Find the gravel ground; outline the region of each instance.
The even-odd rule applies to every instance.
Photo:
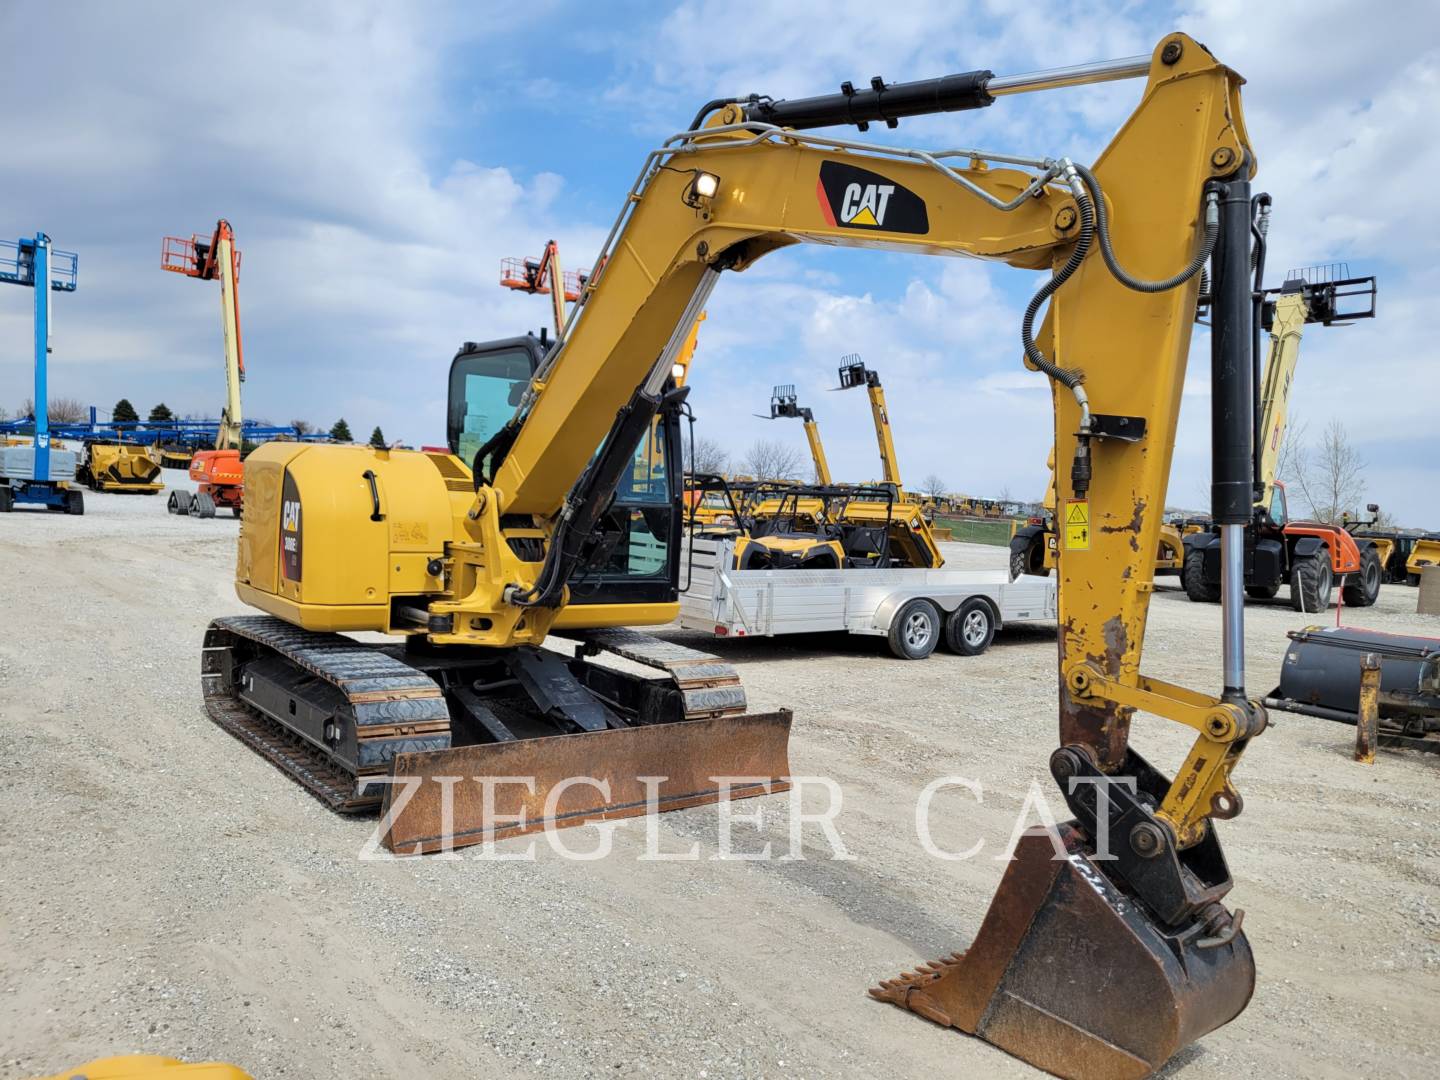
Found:
[[[614,828],[612,854],[597,861],[566,861],[538,839],[533,861],[358,860],[374,823],[337,818],[203,717],[196,670],[201,633],[211,616],[242,611],[230,587],[235,521],[171,518],[158,498],[88,495],[85,518],[18,512],[0,521],[0,952],[0,1077],[32,1076],[103,1054],[141,1051],[234,1061],[258,1076],[804,1076],[1039,1075],[994,1049],[864,997],[868,984],[968,944],[1002,872],[999,861],[1032,781],[1050,789],[1045,764],[1054,736],[1054,630],[1007,631],[986,656],[899,663],[871,639],[817,638],[709,643],[741,668],[753,709],[794,708],[791,760],[798,773],[834,778],[845,798],[837,824],[852,861],[833,861],[822,830],[805,825],[801,860],[721,861],[716,807],[667,814],[655,823],[662,851],[699,847],[699,861],[644,861],[645,822]],[[1248,806],[1223,832],[1261,976],[1253,1004],[1238,1020],[1182,1054],[1166,1075],[1202,1078],[1436,1076],[1433,1023],[1440,1000],[1440,849],[1435,833],[1438,758],[1386,750],[1373,768],[1349,761],[1349,728],[1281,714],[1235,775]],[[1162,583],[1152,606],[1146,670],[1199,689],[1219,685],[1219,613]],[[1314,621],[1280,604],[1251,607],[1248,657],[1254,691],[1272,686],[1290,629]],[[914,832],[915,797],[930,780],[955,773],[985,784],[984,804],[952,791],[935,799],[934,840],[955,851],[983,839],[983,856],[959,863],[926,856]],[[736,806],[763,822],[735,824],[736,849],[789,848],[789,799],[780,795]],[[1416,591],[1387,585],[1379,605],[1356,620],[1386,630],[1440,633],[1440,620],[1413,615]],[[1178,764],[1187,743],[1178,729],[1141,719],[1136,745],[1167,769]],[[952,564],[1001,567],[1004,550],[950,545]],[[598,842],[595,828],[561,835],[578,848]],[[823,808],[825,792],[809,788],[806,808]],[[503,842],[501,852],[524,853],[531,839]]]

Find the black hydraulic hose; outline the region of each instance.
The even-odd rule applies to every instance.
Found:
[[[1253,240],[1250,262],[1253,274],[1252,293],[1253,297],[1252,384],[1254,388],[1252,454],[1255,482],[1255,497],[1258,501],[1264,494],[1260,466],[1264,443],[1263,410],[1262,326],[1265,297],[1263,286],[1267,248],[1268,215],[1272,200],[1270,194],[1262,192],[1254,196],[1251,203],[1251,232]]]
[[[1075,168],[1089,189],[1095,204],[1096,227],[1101,252],[1109,269],[1118,282],[1133,290],[1146,293],[1159,293],[1175,288],[1203,270],[1213,251],[1219,234],[1218,211],[1212,213],[1207,206],[1204,237],[1199,249],[1186,267],[1171,277],[1155,281],[1140,279],[1128,273],[1119,263],[1111,241],[1103,193],[1098,179],[1088,167],[1076,163]]]
[[[732,104],[736,104],[749,99],[734,97],[727,97],[713,99],[702,106],[697,113],[688,130],[695,131],[699,130],[706,117],[714,110]]]
[[[1078,269],[1090,250],[1095,230],[1095,214],[1089,198],[1081,196],[1077,201],[1080,217],[1080,233],[1070,258],[1033,296],[1022,318],[1021,333],[1025,355],[1035,367],[1066,387],[1073,390],[1084,379],[1081,372],[1061,367],[1048,359],[1034,342],[1034,322],[1042,306]]]

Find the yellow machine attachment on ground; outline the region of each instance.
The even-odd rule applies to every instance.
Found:
[[[236,1066],[215,1062],[187,1063],[177,1059],[155,1055],[127,1055],[91,1061],[39,1080],[251,1080],[250,1076]]]
[[[155,452],[148,447],[127,443],[91,441],[86,443],[82,461],[77,471],[77,481],[98,492],[156,494],[166,486],[161,479],[161,465]]]
[[[1059,561],[1059,745],[1049,764],[1072,815],[1052,845],[1043,829],[1025,834],[970,951],[880,984],[876,997],[970,1033],[1063,1077],[1141,1077],[1246,1007],[1255,967],[1239,918],[1222,903],[1232,886],[1216,825],[1242,808],[1230,775],[1267,719],[1244,691],[1243,569],[1226,560],[1222,686],[1206,694],[1142,674],[1140,654],[1202,266],[1212,265],[1213,514],[1233,554],[1250,521],[1253,304],[1249,254],[1253,153],[1241,114],[1240,77],[1185,34],[1170,34],[1147,56],[1004,79],[984,71],[782,102],[763,96],[712,102],[644,162],[558,347],[535,359],[521,338],[476,349],[474,366],[452,369],[450,439],[476,416],[479,448],[462,456],[273,442],[251,455],[237,569],[237,593],[270,617],[217,619],[208,632],[202,674],[212,716],[344,806],[365,775],[393,780],[385,826],[395,848],[429,850],[518,830],[521,810],[557,824],[723,798],[720,777],[750,777],[748,795],[787,775],[784,717],[731,716],[739,691],[709,659],[639,635],[633,654],[666,674],[644,682],[593,662],[597,649],[633,656],[611,623],[660,624],[673,616],[681,541],[678,469],[640,474],[656,416],[673,420],[685,392],[672,390],[672,363],[717,281],[800,242],[985,258],[1044,275],[1018,333],[1028,365],[1051,380],[1059,508],[1080,507],[1090,523],[1086,544],[1062,546]],[[1063,156],[913,149],[810,133],[811,129],[985,106],[1007,94],[1131,76],[1145,80],[1136,109],[1090,168]],[[1129,742],[1135,712],[1190,727],[1195,742],[1173,781],[1145,761]],[[403,636],[405,649],[367,645],[336,633],[355,629]],[[555,630],[580,645],[576,658],[543,646]],[[473,780],[533,777],[517,791]]]
[[[1407,580],[1410,584],[1418,585],[1420,576],[1427,567],[1440,565],[1440,536],[1430,535],[1417,538],[1413,543],[1406,561]]]

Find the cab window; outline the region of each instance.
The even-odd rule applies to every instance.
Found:
[[[605,573],[644,577],[665,574],[668,568],[668,539],[673,522],[666,456],[667,441],[664,421],[657,421],[639,447],[617,490],[610,514],[611,526],[621,532],[623,538],[612,551]]]
[[[447,420],[447,434],[450,447],[468,466],[477,452],[513,415],[531,376],[533,360],[530,352],[522,347],[458,358],[451,368]]]
[[[1273,490],[1269,511],[1270,519],[1276,524],[1282,526],[1288,522],[1285,492],[1283,488],[1276,486]]]

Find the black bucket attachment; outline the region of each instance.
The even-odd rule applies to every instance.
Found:
[[[1087,854],[1083,834],[1072,823],[1060,826],[1059,837],[1069,857],[1059,858],[1046,828],[1032,828],[1022,838],[971,948],[872,988],[871,996],[907,1008],[932,1021],[973,1034],[1049,1073],[1076,1080],[1111,1080],[1149,1075],[1185,1046],[1236,1017],[1250,1000],[1255,980],[1254,960],[1236,915],[1226,932],[1216,934],[1213,915],[1177,928],[1163,928],[1135,899],[1118,889]]]

